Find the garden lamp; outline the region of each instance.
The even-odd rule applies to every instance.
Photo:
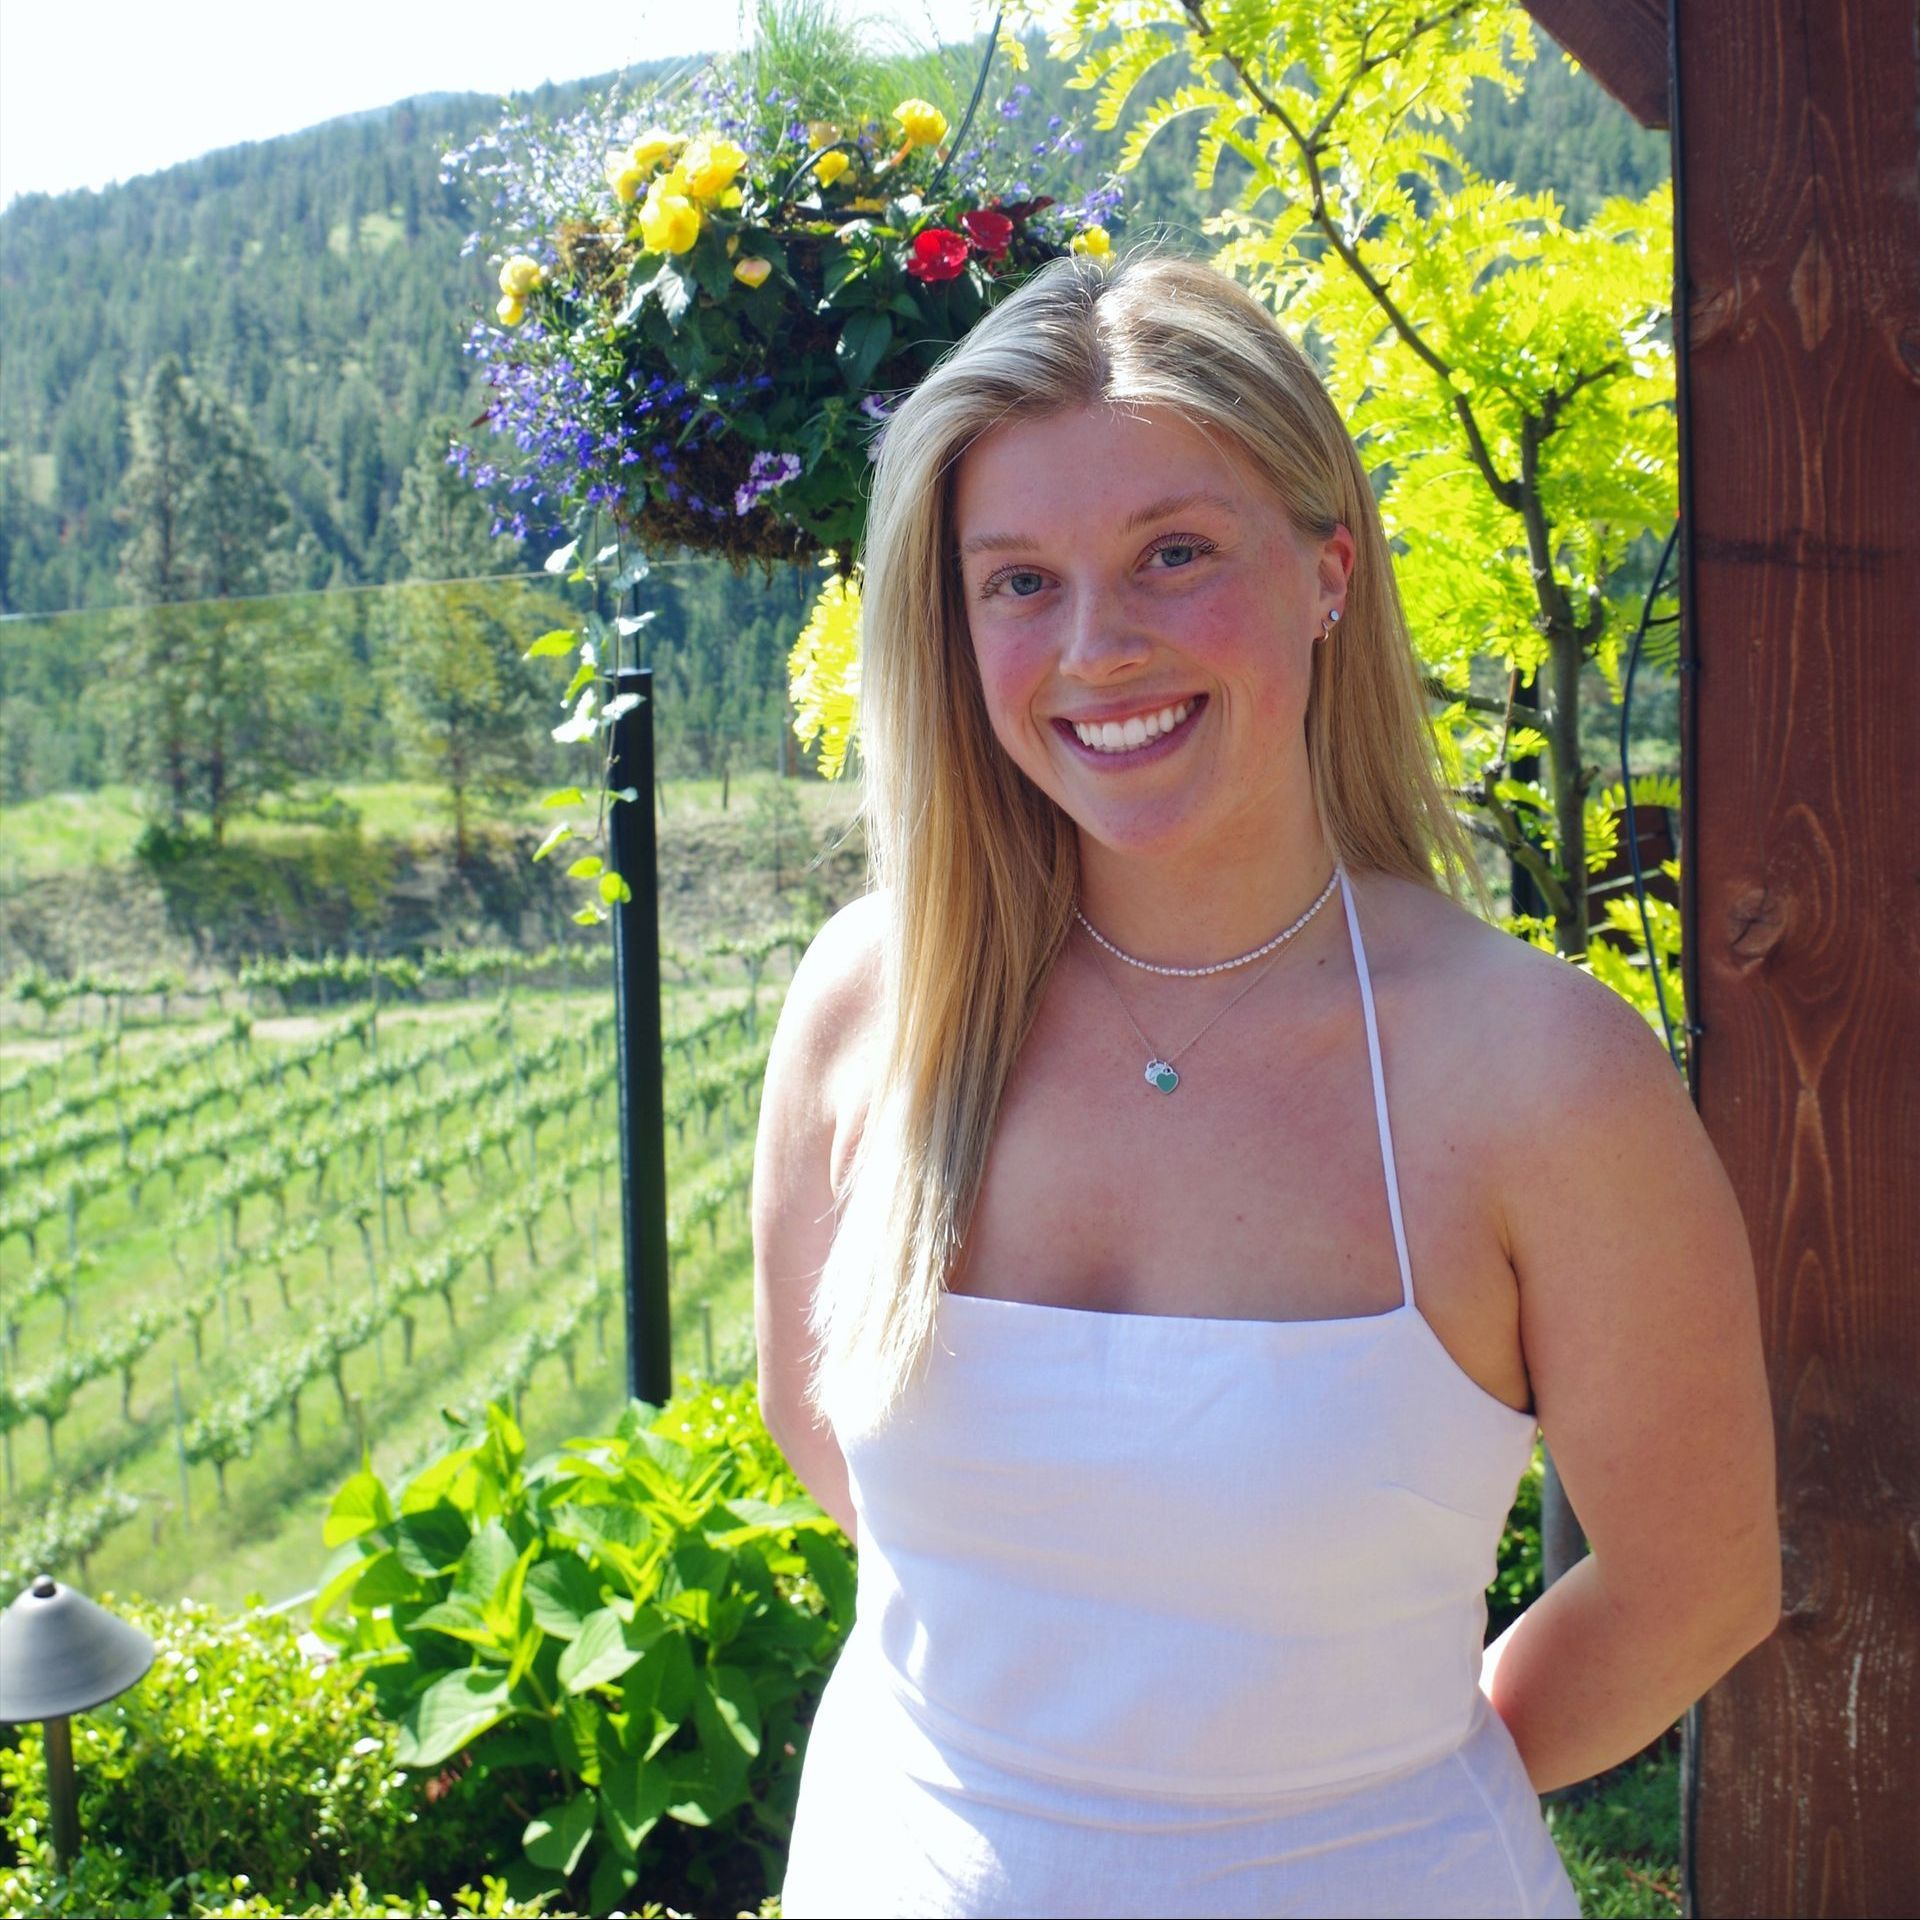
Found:
[[[152,1665],[157,1650],[148,1635],[44,1572],[0,1616],[0,1723],[43,1722],[53,1842],[63,1870],[70,1867],[79,1849],[78,1807],[69,1717],[115,1697],[138,1681]]]

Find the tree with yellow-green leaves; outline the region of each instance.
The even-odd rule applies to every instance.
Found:
[[[1374,476],[1415,640],[1443,706],[1435,724],[1468,824],[1532,874],[1560,953],[1584,957],[1590,949],[1585,877],[1610,857],[1624,798],[1581,759],[1578,725],[1581,668],[1595,662],[1615,694],[1644,579],[1626,581],[1628,556],[1672,528],[1677,502],[1670,191],[1665,183],[1640,200],[1609,199],[1580,227],[1568,225],[1558,199],[1478,176],[1454,142],[1477,80],[1517,93],[1536,50],[1529,18],[1517,5],[1398,0],[1073,0],[1032,9],[1077,88],[1097,89],[1096,126],[1127,125],[1122,172],[1174,121],[1199,116],[1195,186],[1211,190],[1224,155],[1237,156],[1245,175],[1233,202],[1206,223],[1222,242],[1215,263],[1244,277],[1297,336],[1309,339]],[[1507,669],[1507,697],[1487,700],[1467,691],[1470,664],[1490,655]],[[1538,674],[1538,729],[1515,723],[1513,692]],[[1543,752],[1546,780],[1515,778],[1513,762]]]

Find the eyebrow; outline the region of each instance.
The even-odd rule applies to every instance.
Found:
[[[1126,533],[1180,510],[1204,505],[1238,518],[1238,510],[1230,500],[1208,489],[1191,489],[1159,498],[1135,511],[1123,522],[1120,531]],[[1032,536],[1012,533],[987,533],[973,536],[961,545],[961,558],[980,552],[1020,551],[1033,545]]]

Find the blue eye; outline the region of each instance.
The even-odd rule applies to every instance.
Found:
[[[1197,558],[1214,550],[1214,543],[1194,536],[1164,536],[1147,550],[1149,558],[1165,552],[1185,552]],[[1007,567],[988,577],[979,588],[981,597],[991,596],[1002,583],[1009,583],[1021,577],[1041,577],[1038,570],[1024,567]],[[1187,570],[1194,562],[1190,559],[1171,568],[1155,569],[1162,572]],[[1011,598],[1032,598],[1036,595],[1013,590]]]

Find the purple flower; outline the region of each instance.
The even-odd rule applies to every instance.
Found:
[[[802,469],[802,463],[796,454],[763,451],[755,454],[750,466],[748,479],[737,488],[734,497],[734,513],[742,516],[750,511],[760,497],[797,477]]]

